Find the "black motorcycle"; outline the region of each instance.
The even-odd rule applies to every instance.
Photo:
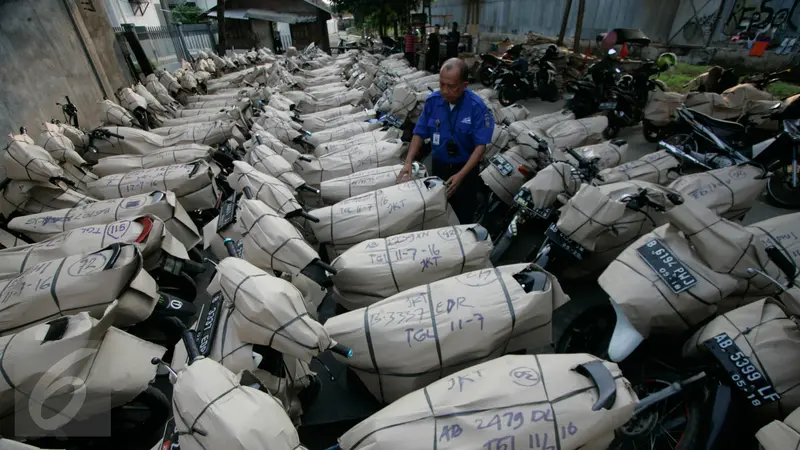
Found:
[[[798,163],[800,156],[800,108],[791,108],[762,117],[782,121],[782,131],[774,138],[754,144],[748,140],[748,128],[739,123],[720,120],[682,106],[677,110],[678,124],[688,130],[688,133],[675,135],[661,142],[660,146],[670,152],[707,170],[715,169],[750,162],[765,168],[771,175],[767,183],[768,199],[777,206],[794,209],[800,208],[800,176],[798,172]],[[776,110],[782,105],[777,102],[773,109]]]
[[[588,117],[600,111],[611,111],[617,108],[612,91],[616,84],[616,76],[621,72],[614,57],[616,51],[612,48],[601,60],[587,67],[587,75],[584,79],[569,81],[566,86],[564,98],[567,100],[566,109],[571,110],[577,119]]]
[[[535,64],[535,70],[529,72],[527,61],[520,59],[508,68],[501,68],[495,82],[494,88],[498,93],[500,103],[504,106],[508,106],[520,100],[538,96],[547,101],[553,102],[558,100],[559,91],[555,82],[556,68],[551,61],[557,57],[557,50],[556,46],[551,46]]]
[[[503,55],[499,57],[490,53],[480,54],[481,62],[478,69],[478,79],[485,87],[493,87],[499,69],[505,67],[509,67],[520,57],[523,47],[520,45],[514,45],[507,50]]]
[[[611,139],[617,136],[622,127],[634,126],[642,121],[650,92],[655,90],[668,91],[667,87],[662,81],[652,78],[663,71],[653,61],[649,61],[633,71],[632,73],[622,76],[615,86],[611,88],[610,103],[600,104],[600,109],[608,109],[609,126],[604,132],[604,137]]]

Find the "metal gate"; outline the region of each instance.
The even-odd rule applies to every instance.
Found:
[[[292,46],[292,39],[290,27],[289,23],[277,22],[277,28],[279,33],[282,46],[284,50],[285,50]]]

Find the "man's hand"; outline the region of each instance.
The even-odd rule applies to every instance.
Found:
[[[452,176],[444,183],[448,186],[446,194],[449,199],[454,193],[455,193],[459,186],[462,180],[464,175],[460,172]]]
[[[412,168],[411,164],[406,163],[400,171],[396,180],[395,184],[399,184],[411,180]]]

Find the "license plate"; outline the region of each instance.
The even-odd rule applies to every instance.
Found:
[[[575,94],[573,93],[565,93],[563,96],[564,99],[566,100],[570,100],[574,98],[575,96]]]
[[[545,233],[548,238],[565,251],[577,259],[582,261],[585,250],[584,248],[567,237],[558,229],[555,223],[551,223]]]
[[[534,213],[533,214],[543,219],[549,219],[551,216],[553,212],[553,208],[551,207],[547,207],[549,208],[533,208],[530,210]]]
[[[490,160],[491,164],[504,176],[509,176],[514,170],[513,166],[501,155],[495,155]]]
[[[515,203],[525,208],[529,209],[532,202],[532,196],[530,192],[527,188],[523,188],[515,195],[514,199]]]
[[[235,213],[236,201],[236,194],[234,193],[221,203],[219,210],[219,215],[217,227],[217,231],[221,230],[233,222]]]
[[[220,291],[213,295],[206,311],[201,317],[199,324],[199,328],[196,333],[196,339],[199,351],[202,356],[208,356],[210,353],[216,330],[221,316],[222,296]]]
[[[769,381],[743,353],[736,343],[724,332],[703,343],[727,373],[732,383],[741,390],[753,406],[761,406],[776,401],[781,398]]]
[[[667,285],[676,294],[680,293],[689,289],[697,284],[697,280],[681,262],[657,239],[652,239],[644,245],[638,248],[637,252],[650,267]]]
[[[618,103],[614,102],[605,102],[600,104],[599,109],[602,110],[612,110],[616,108]]]

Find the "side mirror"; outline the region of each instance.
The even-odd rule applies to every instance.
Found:
[[[782,103],[778,102],[779,103],[775,103],[772,107],[771,105],[770,110],[774,110],[772,111],[779,109],[782,105]]]

